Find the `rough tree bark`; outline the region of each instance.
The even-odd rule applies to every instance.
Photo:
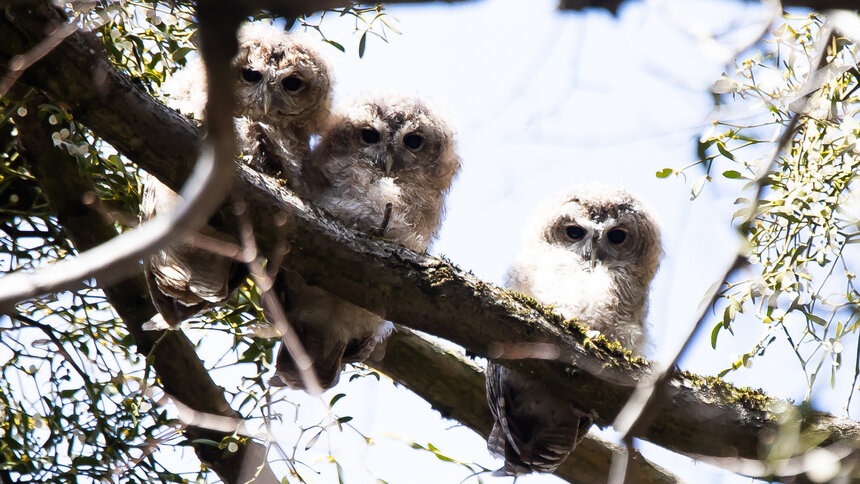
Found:
[[[631,358],[603,340],[590,341],[579,326],[564,321],[528,299],[520,298],[485,284],[446,261],[413,252],[383,241],[366,239],[325,218],[274,181],[240,166],[237,181],[248,201],[261,247],[273,246],[284,235],[293,246],[284,263],[303,275],[308,281],[398,323],[454,341],[477,355],[496,356],[499,343],[543,342],[555,345],[561,354],[557,360],[504,360],[503,365],[528,373],[559,390],[559,394],[584,407],[594,409],[597,424],[608,425],[632,391],[632,387],[650,368],[647,362]],[[154,100],[122,74],[110,68],[99,44],[90,34],[75,33],[57,49],[22,75],[22,83],[41,90],[56,103],[65,103],[76,117],[125,155],[174,188],[179,187],[195,159],[200,140],[196,128]],[[636,435],[667,448],[691,455],[757,457],[760,439],[773,433],[777,426],[768,409],[773,401],[760,393],[736,388],[722,382],[677,372],[652,424]],[[30,2],[0,19],[0,69],[6,70],[13,56],[26,53],[43,35],[45,23],[63,21],[49,16],[39,2]],[[805,412],[805,426],[828,436],[823,443],[855,441],[860,437],[860,424],[817,412]],[[273,219],[288,215],[284,230],[273,230]],[[116,116],[114,106],[124,105],[126,115]],[[94,80],[91,65],[102,73]],[[156,124],[160,129],[147,131]]]

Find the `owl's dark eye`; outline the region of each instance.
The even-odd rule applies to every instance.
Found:
[[[411,133],[404,136],[403,141],[405,145],[409,148],[413,150],[419,149],[423,142],[423,137],[415,133]]]
[[[304,84],[302,80],[295,76],[288,76],[282,80],[282,87],[287,91],[293,92],[298,90],[302,88]]]
[[[608,232],[607,237],[611,244],[619,244],[623,243],[626,239],[627,234],[624,230],[618,229],[613,229]]]
[[[370,144],[374,144],[379,142],[381,138],[379,132],[376,130],[371,128],[361,129],[361,137],[364,142]]]
[[[250,69],[242,69],[241,74],[242,78],[247,82],[252,83],[259,83],[262,79],[262,75],[260,72]]]
[[[576,241],[582,239],[586,235],[586,231],[581,227],[575,225],[571,225],[566,227],[566,233],[569,238]]]

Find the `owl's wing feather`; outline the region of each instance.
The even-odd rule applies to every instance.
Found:
[[[146,277],[153,302],[168,324],[173,325],[198,314],[226,300],[241,284],[247,274],[245,266],[227,258],[183,244],[160,250],[150,256],[145,262]],[[141,220],[146,221],[161,213],[172,209],[179,200],[179,196],[165,185],[149,174],[142,178],[143,188],[141,211]],[[234,239],[226,234],[222,234],[207,226],[200,231],[208,237],[235,244]]]
[[[273,288],[286,313],[288,319],[309,357],[322,387],[326,389],[336,384],[345,364],[365,361],[374,351],[394,327],[376,315],[343,300],[318,287],[308,285],[297,273],[287,270],[280,270]],[[304,385],[301,379],[301,373],[283,344],[278,353],[276,377],[273,384],[303,389]]]
[[[495,424],[488,441],[488,448],[493,453],[504,457],[506,466],[499,472],[503,475],[518,475],[530,472],[552,472],[563,462],[585,435],[592,422],[590,418],[567,402],[558,398],[546,387],[490,361],[487,370],[487,393],[491,411],[495,418]]]
[[[202,302],[189,304],[183,303],[179,299],[169,296],[161,291],[156,280],[154,272],[148,261],[145,265],[145,272],[147,285],[152,302],[156,309],[170,326],[174,326],[205,311],[207,304]]]
[[[343,365],[343,357],[346,347],[345,341],[333,341],[321,334],[311,331],[299,332],[299,339],[312,362],[312,368],[322,389],[330,388],[337,384]],[[296,389],[304,389],[305,385],[302,379],[302,373],[287,350],[286,345],[282,343],[276,359],[276,373],[269,383],[275,386],[286,386]]]
[[[350,340],[346,346],[343,361],[345,363],[359,363],[365,361],[375,349],[377,342],[377,334],[368,334],[363,337]]]

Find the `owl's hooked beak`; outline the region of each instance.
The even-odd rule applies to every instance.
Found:
[[[391,171],[394,164],[394,158],[390,153],[386,152],[383,156],[382,154],[376,156],[376,161],[380,170],[382,170],[385,174],[385,176],[390,176]]]
[[[602,234],[602,230],[600,233],[596,233],[588,242],[587,252],[586,254],[590,262],[590,267],[592,270],[596,267],[597,263],[603,259],[604,254],[601,254],[598,246],[598,242]]]
[[[269,92],[269,89],[263,89],[262,96],[263,111],[264,115],[268,115],[272,102],[272,98]]]

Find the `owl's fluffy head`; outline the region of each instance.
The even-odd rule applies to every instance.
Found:
[[[238,78],[237,96],[240,116],[245,116],[252,120],[300,131],[310,134],[321,128],[330,114],[331,92],[333,83],[330,66],[318,50],[314,49],[312,40],[302,35],[290,34],[275,26],[260,22],[244,24],[238,32],[239,50],[233,62]]]
[[[638,199],[624,188],[598,184],[586,184],[572,187],[544,202],[534,213],[525,232],[526,244],[545,244],[565,250],[580,260],[585,269],[601,264],[611,267],[635,265],[636,269],[649,282],[657,270],[662,253],[659,225],[650,210]]]
[[[355,101],[335,114],[324,131],[318,151],[321,159],[350,159],[354,162],[378,170],[379,177],[388,175],[408,183],[419,183],[423,187],[447,191],[460,167],[460,159],[456,151],[453,126],[438,108],[431,107],[428,101],[407,95],[390,93],[375,93]]]
[[[332,81],[331,69],[324,57],[312,46],[315,41],[302,35],[290,34],[275,26],[260,22],[243,24],[238,33],[239,51],[232,61],[237,77],[237,117],[245,117],[249,123],[265,123],[305,143],[311,134],[320,130],[330,116]],[[206,103],[207,83],[205,68],[200,58],[196,57],[188,61],[186,67],[176,72],[162,88],[162,95],[169,106],[202,122]]]

